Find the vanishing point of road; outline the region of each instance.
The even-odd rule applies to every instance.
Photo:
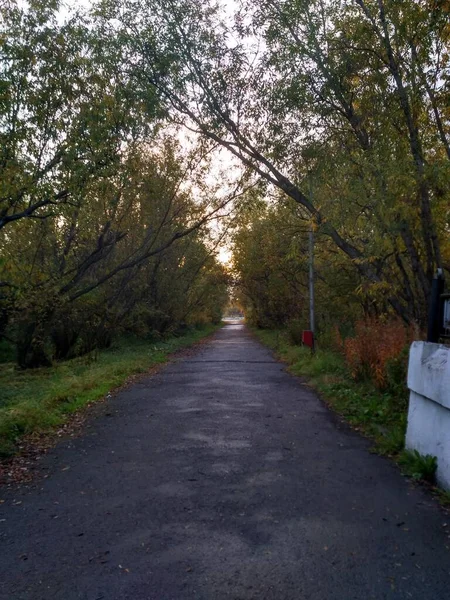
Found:
[[[289,374],[240,324],[229,324],[188,355],[174,360],[156,374],[144,377],[109,399],[78,438],[62,442],[41,461],[45,473],[32,484],[0,492],[0,596],[1,600],[404,600],[448,600],[450,596],[450,521],[427,493],[413,487],[390,461],[369,453],[370,443],[341,423],[305,384]]]

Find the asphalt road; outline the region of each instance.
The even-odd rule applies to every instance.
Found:
[[[4,600],[223,600],[349,600],[392,599],[449,600],[450,596],[450,522],[426,493],[412,487],[389,461],[369,453],[369,443],[340,422],[307,387],[287,372],[241,325],[227,325],[191,355],[175,361],[153,376],[146,377],[113,397],[79,438],[62,443],[45,458],[42,467],[49,476],[30,486],[0,492],[3,501],[0,512],[0,598]]]

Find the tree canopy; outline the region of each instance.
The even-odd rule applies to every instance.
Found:
[[[449,3],[428,0],[243,0],[231,6],[215,0],[96,0],[86,12],[62,12],[59,2],[9,2],[2,10],[0,46],[0,241],[1,333],[17,345],[20,365],[31,366],[110,342],[113,332],[142,329],[162,331],[199,318],[220,318],[229,276],[214,256],[225,237],[234,250],[234,267],[247,312],[260,324],[278,324],[301,317],[305,311],[307,234],[313,228],[316,239],[319,314],[323,322],[353,320],[361,314],[395,314],[407,323],[424,326],[435,269],[450,270],[449,213],[450,154]]]
[[[167,109],[212,141],[220,143],[272,188],[277,188],[300,205],[302,217],[311,221],[321,236],[328,236],[364,279],[366,293],[382,301],[405,320],[424,322],[434,269],[448,267],[448,185],[449,169],[448,68],[449,10],[447,4],[419,1],[350,0],[341,2],[276,0],[240,3],[233,17],[217,2],[132,0],[128,2],[103,2],[105,18],[112,11],[125,43],[134,49],[136,74],[147,89],[157,90]]]

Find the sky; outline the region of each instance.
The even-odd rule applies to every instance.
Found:
[[[231,260],[232,254],[231,250],[225,247],[220,247],[219,252],[217,257],[220,262],[225,265],[229,265]]]

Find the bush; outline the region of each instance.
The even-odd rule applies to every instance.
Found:
[[[371,379],[379,389],[386,389],[390,386],[394,386],[398,390],[405,380],[403,363],[405,350],[411,336],[402,322],[398,320],[383,321],[376,319],[367,319],[356,322],[355,336],[344,341],[343,346],[345,358],[354,379]]]
[[[15,350],[14,346],[11,341],[7,340],[3,338],[4,339],[0,339],[0,363],[12,361],[15,359]]]
[[[404,397],[406,400],[407,394],[406,386],[408,366],[409,349],[409,345],[406,345],[397,356],[388,360],[385,367],[386,379],[386,387],[389,392],[395,396],[400,397]]]
[[[30,321],[21,328],[16,345],[17,361],[18,365],[22,368],[35,368],[43,366],[51,366],[53,351],[50,337],[45,328],[45,324]]]
[[[298,346],[302,345],[302,336],[304,328],[303,323],[299,320],[292,320],[288,325],[287,330],[289,342],[294,345]]]

